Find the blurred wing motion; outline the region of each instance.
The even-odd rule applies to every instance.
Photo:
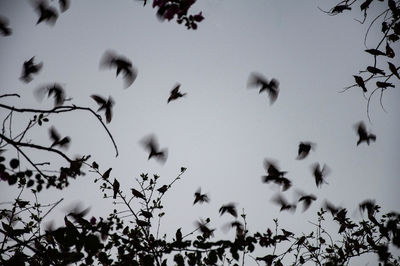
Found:
[[[24,62],[22,69],[22,73],[20,79],[26,83],[29,83],[33,79],[32,75],[34,74],[38,74],[39,72],[42,68],[43,64],[42,62],[35,64],[33,63],[35,57],[33,57],[27,61]]]
[[[122,71],[125,85],[125,88],[127,88],[132,85],[132,84],[135,80],[137,76],[137,69],[134,67],[129,59],[123,56],[119,55],[114,52],[110,50],[107,50],[102,57],[100,61],[100,68],[115,68],[116,70],[116,76],[118,76]]]
[[[207,203],[209,202],[209,198],[207,194],[201,194],[201,188],[199,188],[195,193],[194,195],[195,197],[193,204],[194,206],[196,203],[200,203],[200,204],[205,202]]]
[[[9,22],[7,18],[2,16],[0,16],[0,34],[4,36],[8,36],[11,35],[12,31],[12,29],[8,26],[9,24]]]
[[[106,101],[106,99],[98,95],[91,95],[91,98],[96,101],[96,102],[99,106],[97,112],[104,110],[105,112],[106,122],[109,123],[111,122],[112,116],[112,110],[114,103],[113,98],[112,100],[111,95]]]
[[[56,83],[55,83],[51,85],[44,85],[36,89],[35,93],[38,99],[42,100],[47,93],[47,98],[53,97],[54,99],[54,106],[56,106],[56,107],[61,105],[67,100],[65,96],[65,92],[63,88],[60,84]]]
[[[171,101],[175,100],[186,95],[186,93],[181,93],[179,90],[179,89],[181,85],[179,84],[178,84],[171,90],[170,95],[167,102],[168,104]]]
[[[48,5],[48,2],[45,0],[39,0],[34,2],[35,8],[39,16],[38,20],[36,24],[38,24],[44,21],[45,22],[50,25],[54,25],[55,24],[58,17],[58,13],[56,9]]]
[[[261,74],[253,72],[252,74],[251,72],[248,82],[248,87],[260,87],[259,92],[260,93],[264,92],[265,90],[268,94],[270,99],[270,104],[272,105],[276,100],[279,94],[279,82],[277,79],[273,79],[270,81],[261,75]]]
[[[156,159],[160,162],[163,163],[165,163],[167,159],[167,149],[160,149],[157,141],[154,135],[149,135],[142,140],[141,143],[145,150],[147,150],[149,153],[148,160],[149,160],[154,157]]]
[[[284,198],[282,194],[278,194],[274,197],[273,197],[272,201],[280,206],[280,211],[282,211],[286,210],[292,212],[294,212],[296,210],[296,206],[297,205],[288,203],[288,201]]]
[[[298,155],[296,159],[301,160],[307,157],[310,151],[314,149],[315,148],[315,144],[310,142],[300,142],[298,149]]]
[[[319,163],[314,163],[312,166],[312,170],[315,181],[317,187],[319,187],[324,183],[329,184],[325,181],[325,177],[330,173],[330,170],[328,166],[324,164],[324,165],[321,170],[321,168]]]
[[[375,142],[376,140],[376,135],[367,132],[364,122],[361,121],[355,125],[359,139],[357,142],[357,147],[360,143],[365,142],[369,145],[371,140],[372,141]]]
[[[68,146],[70,142],[70,137],[66,136],[68,137],[61,138],[60,134],[58,133],[54,127],[49,128],[50,138],[52,141],[51,148],[55,146],[59,146],[62,148],[68,148]]]
[[[236,209],[235,204],[231,203],[224,205],[219,209],[219,212],[221,216],[226,212],[230,214],[236,218],[237,218],[237,213]]]

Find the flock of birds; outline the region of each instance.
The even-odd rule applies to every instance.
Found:
[[[111,69],[116,71],[116,77],[122,74],[125,88],[131,87],[137,77],[138,71],[129,59],[111,50],[107,50],[100,60],[100,69]],[[259,93],[267,93],[271,106],[277,100],[279,93],[279,81],[274,78],[269,80],[259,73],[252,72],[249,77],[247,87],[259,89]],[[277,184],[283,192],[292,187],[292,181],[286,177],[287,171],[280,170],[275,161],[265,159],[264,167],[267,174],[262,177],[262,182]],[[66,97],[65,89],[58,82],[41,86],[34,91],[38,99],[43,99],[47,94],[47,98],[53,98],[55,107],[60,106],[71,99]],[[303,211],[307,210],[317,198],[314,194],[306,194],[302,192],[296,192],[299,196],[295,202],[289,203],[281,193],[272,198],[272,201],[280,206],[280,211],[295,211],[298,202],[303,203]],[[148,135],[140,143],[148,153],[148,160],[155,159],[161,163],[165,163],[168,155],[168,148],[161,149],[154,135]],[[46,0],[32,1],[38,14],[37,24],[45,22],[53,26],[59,16],[56,8],[49,5]],[[23,63],[20,80],[26,83],[31,82],[35,76],[43,69],[43,62],[35,63],[35,56]],[[112,119],[112,110],[115,104],[114,100],[110,97],[106,98],[100,95],[90,95],[98,106],[97,112],[104,112],[106,123],[110,123]],[[317,189],[327,183],[326,178],[330,171],[328,166],[315,163],[311,167]],[[358,137],[357,146],[364,142],[368,144],[377,139],[375,135],[367,131],[364,122],[359,122],[355,127]],[[51,147],[67,148],[70,141],[70,137],[61,137],[54,127],[50,127],[49,131],[52,142]],[[311,142],[301,142],[298,147],[297,160],[304,160],[317,145]],[[180,91],[180,84],[176,84],[170,92],[167,103],[174,101],[187,95]],[[193,205],[210,202],[210,198],[206,193],[202,194],[200,187],[194,194]],[[227,213],[237,218],[237,211],[234,203],[228,203],[220,207],[219,211],[220,215]],[[13,32],[8,25],[8,19],[0,16],[0,34],[7,36]],[[325,200],[324,208],[335,214],[341,209]],[[69,0],[59,0],[59,8],[62,13],[68,9],[70,4]],[[198,224],[203,233],[212,233],[212,229],[207,229],[206,222],[202,221]],[[131,189],[134,196],[144,199],[144,195],[135,189]],[[161,193],[165,193],[169,186],[164,185],[157,190]],[[119,189],[119,183],[114,183],[114,199]],[[240,229],[240,223],[234,221],[231,226]],[[361,81],[355,77],[357,84]],[[150,214],[143,213],[145,217]]]

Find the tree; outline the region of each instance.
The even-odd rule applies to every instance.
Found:
[[[379,206],[372,199],[360,202],[359,207],[367,217],[359,222],[351,219],[346,208],[338,207],[328,202],[319,210],[310,233],[294,234],[290,228],[281,228],[275,218],[275,227],[251,234],[245,211],[239,214],[234,203],[227,203],[218,210],[220,214],[234,219],[228,226],[236,231],[233,239],[214,239],[215,230],[209,218],[198,221],[193,231],[185,232],[178,225],[174,237],[159,236],[158,229],[164,213],[163,199],[184,176],[187,168],[181,167],[176,177],[166,183],[156,174],[142,174],[136,178],[136,187],[122,188],[118,179],[112,176],[113,170],[109,165],[100,165],[88,155],[70,157],[64,151],[73,139],[58,132],[54,126],[49,128],[50,142],[44,144],[28,137],[30,131],[36,129],[44,131],[43,126],[58,118],[63,113],[81,112],[102,125],[104,135],[113,146],[118,157],[118,147],[107,125],[112,121],[114,101],[110,98],[92,94],[92,98],[100,108],[96,111],[89,107],[76,105],[68,98],[62,85],[55,83],[39,87],[36,91],[39,97],[54,98],[54,106],[47,109],[33,108],[24,108],[6,103],[9,98],[20,98],[19,94],[2,94],[0,107],[6,114],[2,124],[1,140],[0,175],[3,186],[19,187],[20,194],[0,212],[2,222],[1,263],[5,265],[22,265],[26,263],[34,265],[83,264],[126,265],[195,265],[244,264],[246,260],[253,264],[280,265],[288,264],[297,265],[312,263],[319,265],[347,265],[352,258],[369,253],[376,254],[380,262],[386,265],[399,265],[399,259],[392,250],[400,247],[400,214],[393,212],[381,215]],[[49,189],[66,190],[69,184],[85,174],[95,175],[94,183],[98,184],[105,201],[117,199],[123,207],[116,208],[108,217],[87,217],[88,209],[74,208],[64,216],[64,225],[56,228],[43,226],[45,217],[61,203],[60,199],[49,205],[26,200],[21,193],[28,188],[35,198]],[[185,21],[187,29],[196,29],[202,15],[187,16],[187,11],[195,1],[154,1],[153,6],[158,8],[157,14],[170,21],[177,15],[177,21]],[[137,72],[128,58],[112,53],[106,53],[102,61],[106,67],[114,69],[128,80],[127,84],[134,82]],[[273,161],[266,160],[264,182],[278,184],[284,191],[290,189],[292,183]],[[159,148],[155,138],[151,136],[142,142],[149,153],[149,159],[156,158],[163,162],[167,151]],[[324,185],[328,167],[317,164],[313,169],[317,186]],[[51,23],[56,13],[44,0],[37,8]],[[288,203],[281,193],[273,200],[280,205],[282,211],[291,211],[295,204]],[[305,159],[314,144],[304,142],[299,145],[298,159]],[[25,77],[29,77],[41,69],[30,60],[24,63]],[[330,232],[323,226],[328,218],[337,223],[338,233]],[[332,9],[332,14],[348,9],[352,3],[344,2]],[[207,195],[198,190],[195,195],[195,204],[207,201]],[[15,128],[16,119],[26,119],[25,114],[30,118],[22,129]],[[313,200],[313,195],[302,195],[298,200],[308,206]],[[47,162],[37,163],[40,159],[35,152],[43,152]],[[275,101],[279,92],[278,85],[274,83],[273,90]],[[65,11],[68,6],[64,3],[60,8]],[[266,87],[271,86],[272,81],[266,82]],[[57,167],[60,159],[62,166]]]

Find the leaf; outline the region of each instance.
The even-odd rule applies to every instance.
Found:
[[[395,54],[393,50],[389,45],[389,43],[387,43],[386,46],[386,55],[391,58],[394,58]]]
[[[377,49],[368,49],[364,51],[368,53],[369,53],[375,56],[386,55],[386,54],[381,51]]]

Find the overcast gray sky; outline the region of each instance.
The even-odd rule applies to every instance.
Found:
[[[127,194],[141,172],[159,174],[161,184],[168,183],[178,174],[181,166],[188,167],[183,179],[176,183],[164,199],[166,215],[161,224],[161,232],[172,233],[180,226],[185,233],[194,229],[193,222],[199,218],[212,217],[212,227],[219,228],[231,218],[218,215],[219,206],[235,201],[239,210],[245,208],[250,232],[261,231],[273,225],[272,218],[279,217],[282,225],[295,230],[312,231],[308,220],[316,220],[316,213],[325,199],[348,208],[353,217],[360,217],[357,207],[359,202],[368,198],[376,199],[384,211],[399,210],[399,135],[400,93],[398,88],[386,91],[383,101],[387,114],[380,108],[378,98],[373,98],[371,105],[371,125],[366,116],[366,102],[359,87],[344,93],[337,92],[354,82],[352,75],[372,63],[372,58],[364,52],[363,40],[366,27],[353,20],[362,16],[357,11],[332,18],[316,8],[330,9],[334,2],[326,1],[229,0],[203,0],[193,6],[193,14],[201,10],[205,18],[196,31],[189,31],[175,22],[161,22],[155,15],[156,10],[137,1],[73,1],[69,10],[60,15],[54,27],[42,23],[36,26],[37,15],[28,1],[0,0],[0,14],[9,18],[13,35],[0,38],[0,93],[20,93],[21,99],[1,99],[17,106],[52,107],[51,99],[39,103],[32,94],[43,83],[58,82],[64,85],[67,93],[76,105],[98,108],[89,95],[113,96],[115,102],[114,115],[109,127],[119,147],[120,155],[116,159],[113,147],[101,125],[88,114],[80,112],[51,117],[51,122],[61,134],[71,136],[72,142],[67,154],[91,154],[103,172],[112,166],[112,177],[117,177]],[[283,213],[270,201],[279,189],[260,181],[264,173],[263,162],[265,158],[276,159],[295,187],[283,194],[290,200],[295,198],[295,188],[317,195],[318,201],[304,214],[299,207],[295,214]],[[92,208],[89,215],[105,215],[113,207],[112,200],[103,200],[97,184],[93,184],[94,175],[90,174],[73,182],[64,192],[50,190],[39,195],[44,203],[65,197],[65,205],[79,201]],[[121,78],[115,78],[115,71],[99,70],[99,61],[108,48],[128,57],[138,70],[138,78],[126,91]],[[270,105],[267,95],[246,88],[249,75],[253,70],[280,81],[280,94],[274,105]],[[139,141],[149,133],[155,133],[161,146],[169,149],[168,161],[162,165],[153,160],[149,160]],[[19,80],[23,62],[33,56],[44,64],[42,71],[27,85]],[[356,147],[357,137],[353,125],[362,120],[377,136],[377,141],[368,146],[364,143]],[[329,165],[331,172],[322,188],[316,188],[310,168],[314,162]],[[311,141],[317,143],[316,150],[303,160],[295,160],[299,141]],[[199,188],[210,195],[210,204],[192,206],[194,192]],[[34,130],[28,137],[41,143],[49,143],[47,127]],[[167,104],[169,92],[178,82],[187,96]],[[16,192],[2,184],[0,201],[16,198]],[[379,29],[372,29],[367,44],[372,49]],[[16,128],[26,125],[26,117],[13,117]],[[63,217],[61,208],[53,215]],[[379,10],[371,9],[371,15]]]

